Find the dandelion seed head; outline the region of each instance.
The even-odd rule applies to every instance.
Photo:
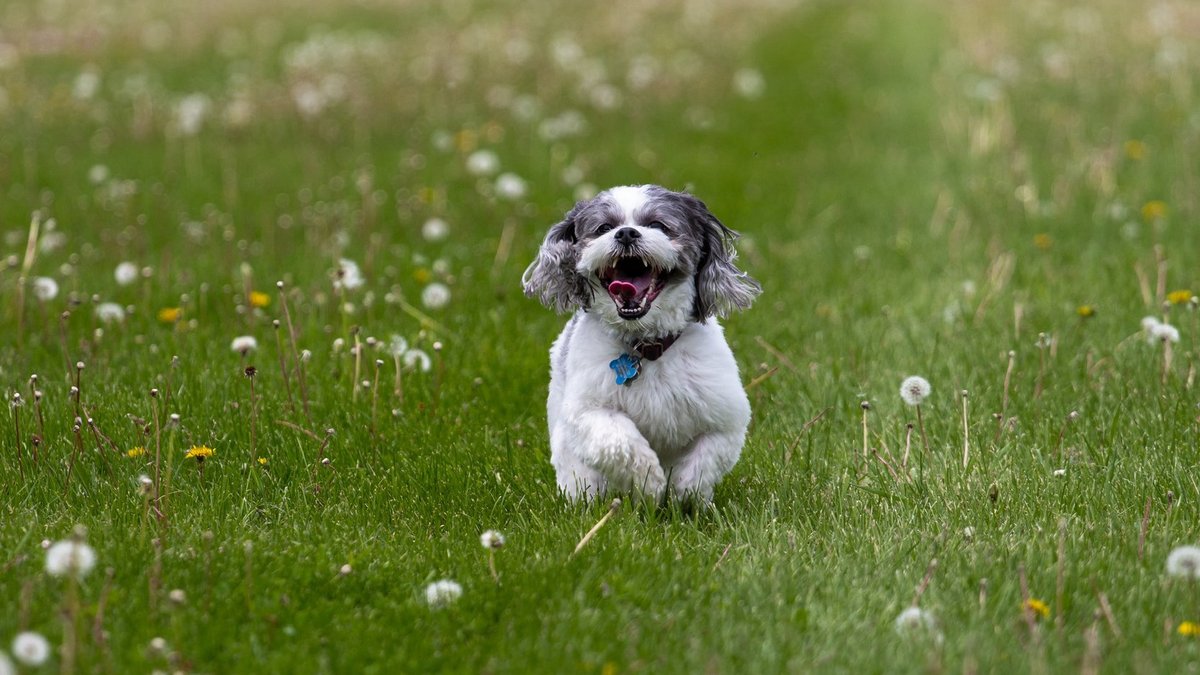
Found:
[[[1166,561],[1166,570],[1168,575],[1192,578],[1200,578],[1200,547],[1185,545],[1173,549],[1169,554]]]
[[[493,530],[487,530],[481,534],[480,541],[484,549],[500,549],[505,545],[506,541],[504,535],[497,531]]]
[[[341,566],[338,573],[342,576],[348,576],[352,571],[351,565],[347,563]]]
[[[30,666],[39,666],[45,663],[50,656],[51,648],[49,641],[39,633],[31,631],[24,631],[16,635],[12,643],[12,652],[15,659],[25,665]],[[0,662],[0,672],[4,672],[4,665]]]
[[[354,290],[364,285],[365,280],[357,263],[352,260],[343,258],[339,260],[339,264],[336,273],[334,284],[335,288],[349,290]]]
[[[31,282],[33,294],[39,301],[46,302],[50,301],[57,297],[59,290],[59,285],[53,278],[47,277],[35,277]]]
[[[1172,343],[1178,343],[1180,339],[1180,333],[1176,327],[1170,324],[1160,322],[1151,327],[1149,331],[1151,342]]]
[[[95,566],[97,558],[93,549],[84,542],[73,539],[59,541],[50,546],[46,553],[45,568],[47,573],[52,576],[58,577],[70,575],[79,578],[86,576]]]
[[[421,296],[422,302],[428,309],[440,309],[444,307],[449,303],[451,296],[449,288],[442,283],[434,282],[425,287],[422,291]]]
[[[428,585],[425,590],[426,601],[430,608],[437,609],[446,607],[458,600],[461,596],[463,591],[461,585],[454,581],[449,579],[443,579],[434,582]]]
[[[1156,326],[1160,324],[1160,322],[1158,318],[1154,316],[1146,316],[1142,318],[1140,323],[1142,330],[1149,332]]]
[[[446,239],[449,235],[449,227],[446,221],[437,217],[426,220],[422,227],[422,235],[426,241],[433,242],[438,242]]]
[[[412,349],[405,353],[403,360],[405,368],[411,370],[418,369],[422,372],[428,372],[432,366],[432,361],[428,354],[422,350],[416,349]]]
[[[467,171],[473,175],[480,176],[487,176],[496,173],[499,169],[500,163],[499,158],[494,151],[482,149],[474,152],[469,155],[466,160],[466,165]]]
[[[498,176],[495,183],[495,190],[497,195],[502,198],[508,200],[513,201],[521,199],[527,194],[527,184],[525,180],[519,176],[509,171]]]
[[[920,405],[931,393],[931,385],[927,380],[919,376],[910,376],[903,381],[900,387],[900,396],[905,403],[912,406]]]
[[[118,285],[123,286],[127,286],[135,282],[137,279],[139,271],[136,265],[131,262],[126,261],[118,264],[114,271],[114,278]]]
[[[122,322],[125,317],[125,311],[122,306],[117,303],[111,302],[104,302],[95,306],[94,312],[97,319],[106,324],[117,323]]]
[[[936,617],[932,613],[917,606],[910,606],[903,610],[894,620],[894,628],[898,635],[905,637],[932,636],[936,641],[941,641],[941,633],[938,629]]]
[[[231,342],[231,350],[240,354],[245,355],[256,350],[258,346],[256,338],[252,336],[245,335],[236,337]]]

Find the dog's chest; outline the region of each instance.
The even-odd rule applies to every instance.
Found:
[[[614,371],[610,368],[594,369],[589,378],[591,391],[601,406],[623,412],[631,419],[655,451],[663,457],[676,455],[686,449],[696,436],[711,430],[716,402],[710,395],[711,391],[702,380],[703,374],[690,367],[691,358],[685,347],[654,361],[642,359],[639,365],[640,374],[625,384],[617,384]]]

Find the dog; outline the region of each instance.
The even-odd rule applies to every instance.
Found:
[[[547,407],[552,462],[560,490],[571,501],[587,500],[611,493],[632,493],[658,502],[670,491],[683,501],[711,503],[714,486],[733,468],[741,453],[751,413],[736,363],[717,319],[750,306],[761,290],[759,283],[735,266],[734,233],[694,196],[652,185],[614,187],[574,206],[547,234],[537,256],[521,276],[525,294],[560,312],[575,312],[550,349],[551,377]]]

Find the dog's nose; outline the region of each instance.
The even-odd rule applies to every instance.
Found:
[[[614,237],[617,242],[623,245],[630,245],[642,236],[639,231],[632,227],[624,227],[616,231]]]

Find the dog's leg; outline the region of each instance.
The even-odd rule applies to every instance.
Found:
[[[572,499],[585,498],[601,494],[607,489],[623,492],[630,491],[658,500],[666,489],[666,478],[657,456],[631,420],[627,416],[611,410],[591,410],[561,420],[552,436],[552,461],[555,466],[560,488]]]
[[[589,501],[606,493],[607,481],[599,471],[585,463],[575,451],[577,443],[573,435],[575,431],[567,425],[560,423],[551,431],[551,462],[555,469],[559,490],[571,501]]]
[[[673,466],[667,468],[672,488],[679,497],[685,500],[693,499],[703,503],[711,501],[714,486],[730,471],[739,458],[744,441],[745,431],[703,434],[695,439],[687,452],[683,454]]]

